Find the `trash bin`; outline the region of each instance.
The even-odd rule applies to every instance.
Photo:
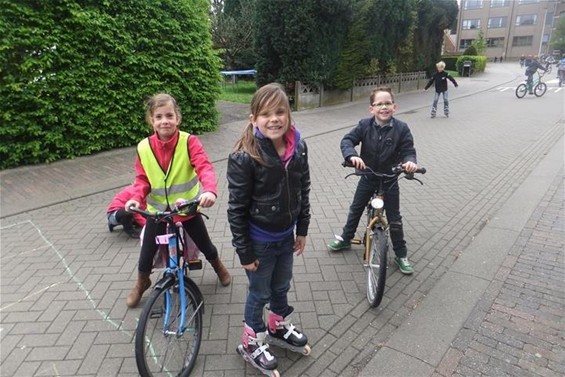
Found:
[[[464,61],[463,64],[462,72],[462,76],[465,77],[465,76],[470,77],[471,73],[472,63],[471,61]]]

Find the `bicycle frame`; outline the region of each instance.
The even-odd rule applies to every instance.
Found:
[[[166,264],[163,273],[163,278],[157,283],[156,288],[164,287],[170,279],[176,279],[179,292],[184,292],[185,288],[185,284],[184,277],[187,276],[186,271],[192,269],[185,258],[185,250],[187,243],[184,237],[184,229],[180,223],[175,224],[173,220],[174,215],[182,212],[182,209],[190,207],[189,210],[196,213],[198,202],[195,201],[191,202],[185,202],[178,206],[174,211],[151,214],[145,211],[135,209],[131,209],[156,222],[166,222],[167,225],[165,234],[156,236],[156,243],[164,254]],[[198,310],[200,310],[203,304],[203,300],[201,300],[199,305],[189,320],[185,322],[186,316],[186,296],[183,294],[179,294],[181,305],[180,320],[178,328],[174,331],[170,329],[170,316],[172,309],[172,293],[169,290],[165,291],[166,303],[164,320],[162,333],[166,336],[171,335],[182,336],[188,327],[184,323],[191,323]],[[201,262],[197,267],[201,268]]]

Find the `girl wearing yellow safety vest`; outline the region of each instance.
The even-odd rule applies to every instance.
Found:
[[[205,208],[214,205],[217,196],[216,173],[198,137],[179,130],[182,117],[176,100],[168,94],[161,93],[153,96],[147,101],[146,121],[153,127],[154,134],[140,142],[137,147],[137,158],[135,164],[136,175],[133,186],[134,194],[125,206],[126,210],[131,206],[139,207],[141,202],[146,199],[148,212],[163,211],[171,208],[177,199],[191,200],[200,198],[200,206]],[[147,222],[144,234],[139,260],[137,281],[127,298],[127,306],[131,308],[137,306],[143,294],[151,285],[150,276],[157,247],[154,236],[165,233],[165,223]],[[175,222],[180,221],[194,242],[214,268],[222,285],[230,285],[231,277],[219,258],[217,250],[211,241],[204,222],[200,215],[190,217],[176,216]]]

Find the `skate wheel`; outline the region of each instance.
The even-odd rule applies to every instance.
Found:
[[[311,349],[309,345],[306,345],[303,350],[303,355],[307,356],[311,353]]]
[[[280,377],[280,374],[278,370],[276,369],[271,372],[271,377]]]

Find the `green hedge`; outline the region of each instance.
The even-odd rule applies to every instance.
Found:
[[[484,72],[486,66],[487,60],[486,56],[478,55],[463,55],[458,57],[456,62],[457,72],[462,73],[463,65],[465,61],[472,61],[472,72],[475,73],[480,72]]]
[[[208,0],[134,0],[130,1],[84,0],[48,0],[36,1],[22,0],[4,3],[0,17],[0,104],[0,169],[55,161],[120,147],[132,146],[152,132],[144,120],[144,99],[162,90],[176,96],[183,113],[183,129],[197,134],[217,127],[215,101],[220,91],[220,62],[212,49],[208,21]]]

